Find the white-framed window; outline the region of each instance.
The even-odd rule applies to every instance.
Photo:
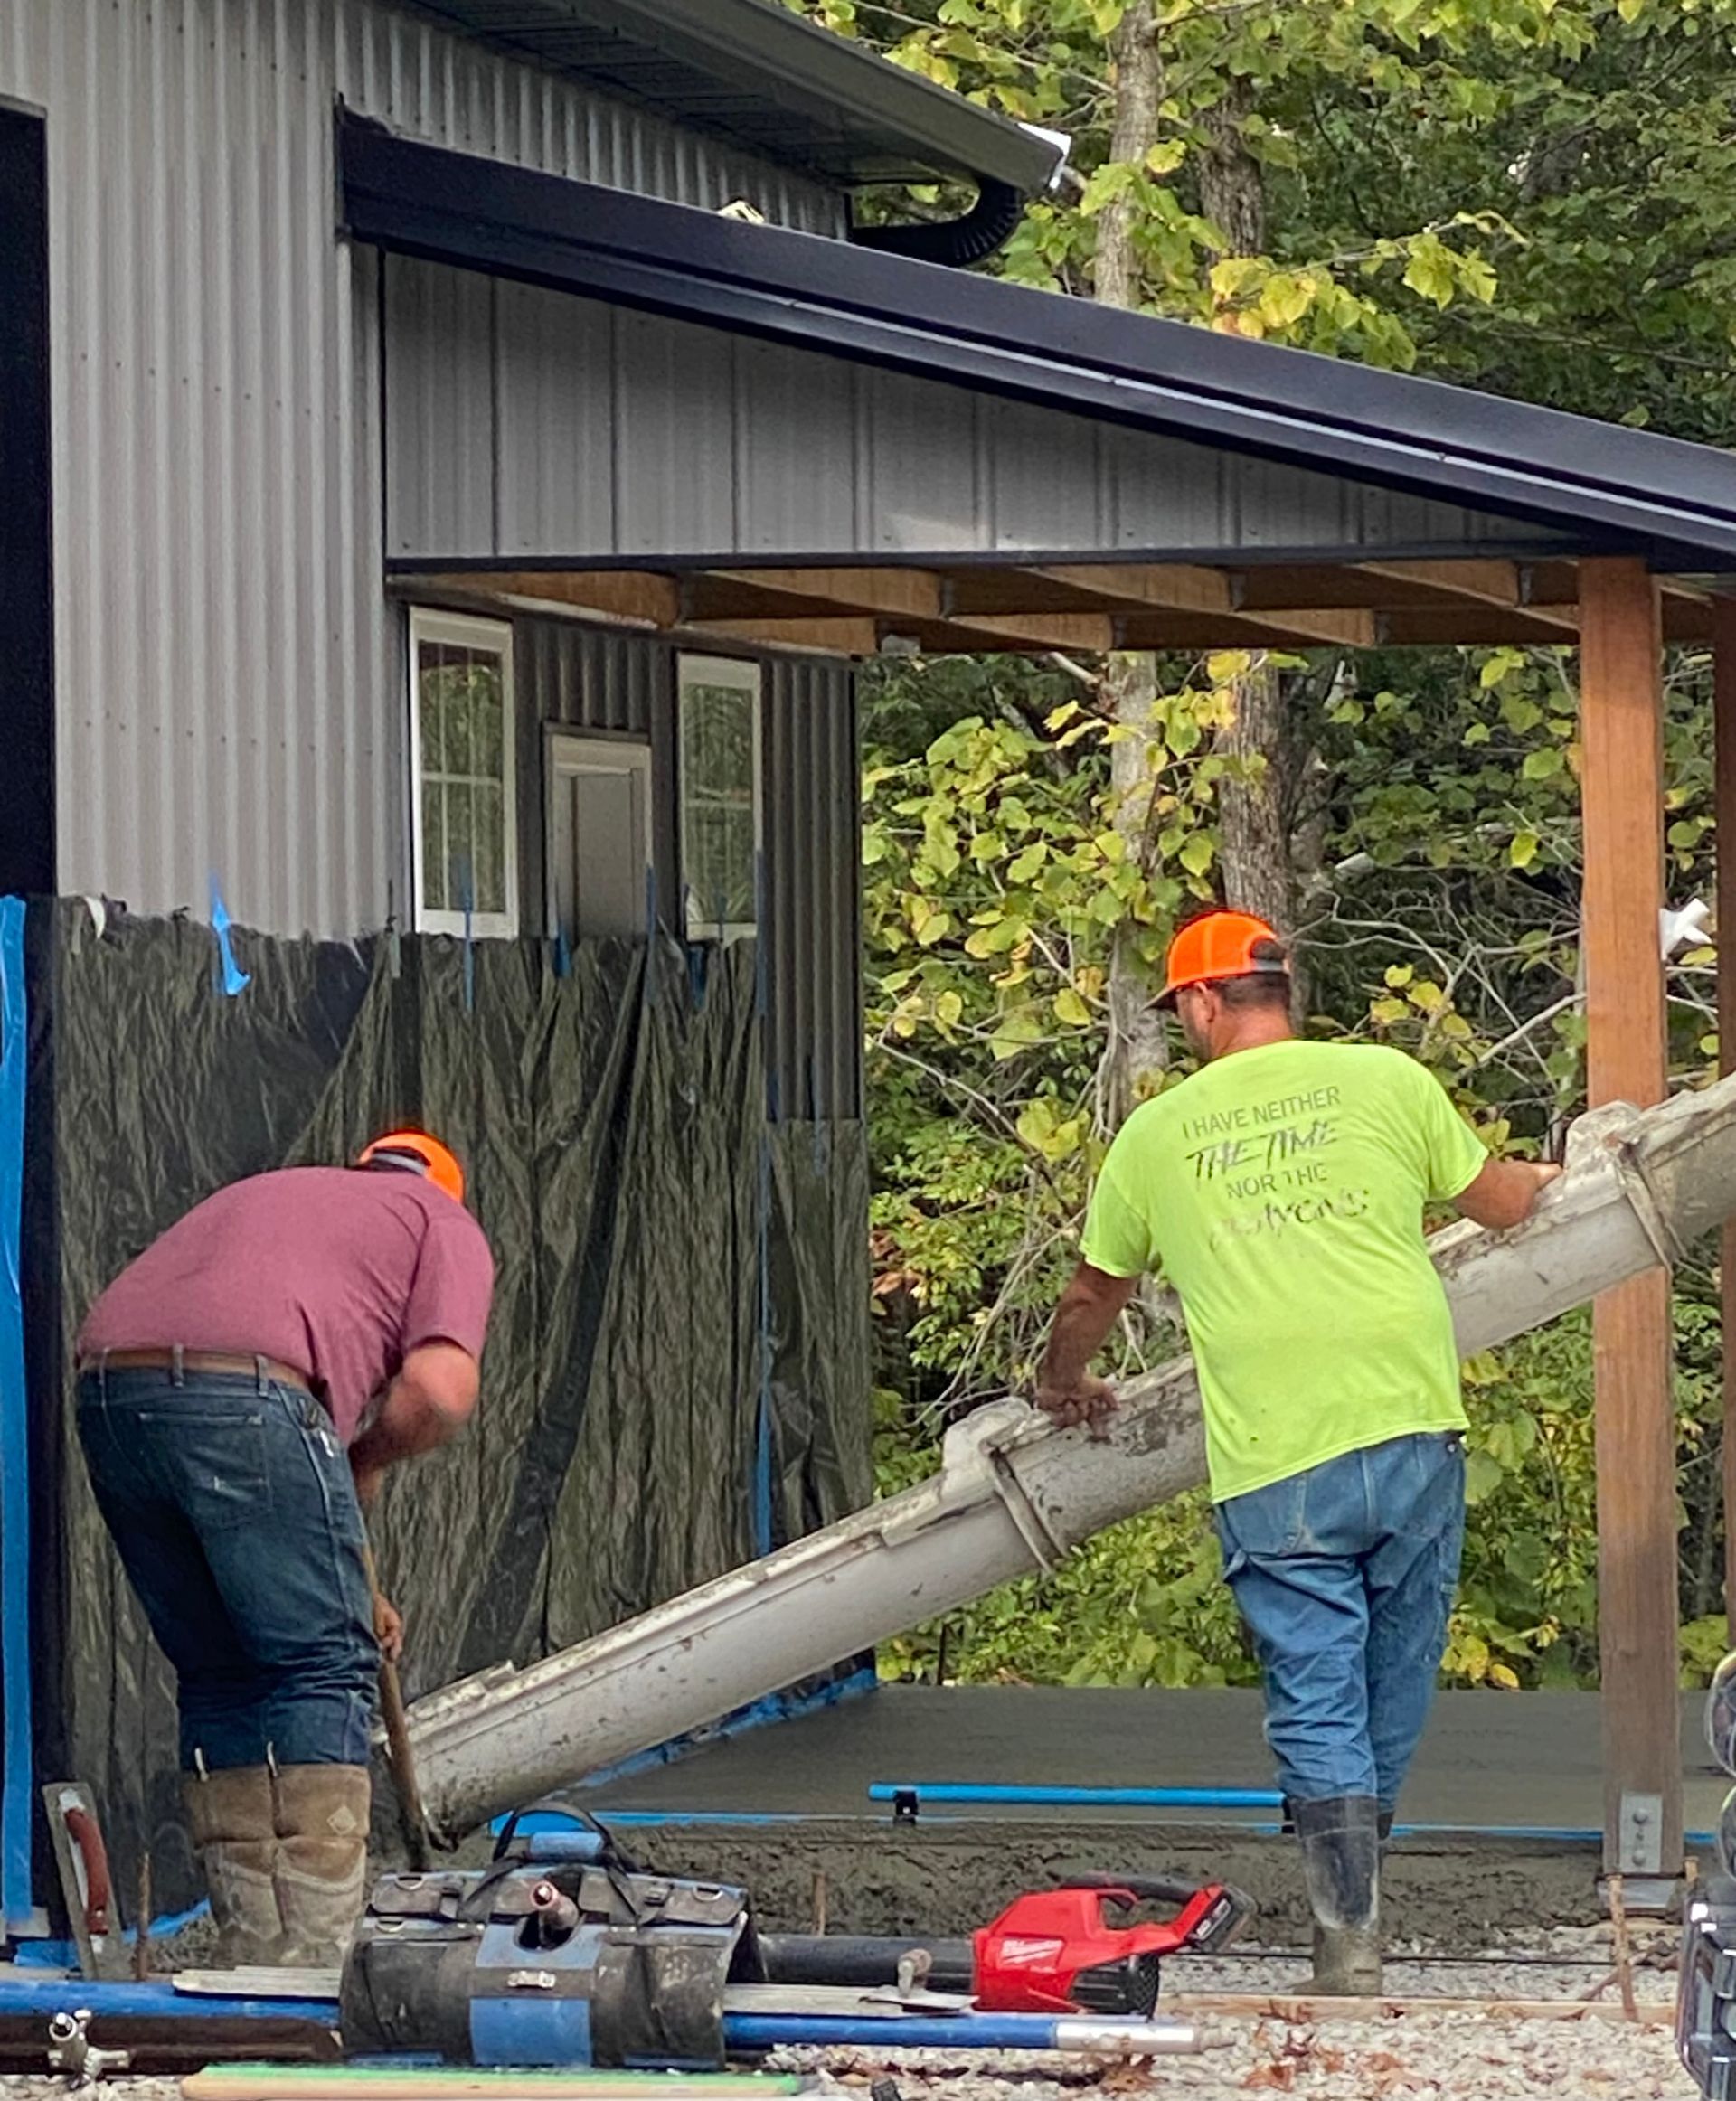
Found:
[[[548,903],[551,937],[644,937],[648,919],[647,879],[653,857],[651,752],[645,742],[590,737],[551,729],[546,740]]]
[[[678,658],[677,689],[682,877],[687,937],[693,941],[732,939],[755,934],[760,835],[760,667],[745,660],[682,654]]]
[[[517,828],[512,627],[506,623],[414,608],[409,616],[415,923],[418,931],[509,938],[518,933]]]

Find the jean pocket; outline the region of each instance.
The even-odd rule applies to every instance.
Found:
[[[1233,1555],[1255,1559],[1296,1553],[1307,1536],[1307,1475],[1298,1474],[1230,1499],[1218,1506],[1220,1533],[1227,1565]]]
[[[198,1531],[217,1532],[259,1522],[270,1511],[272,1501],[262,1410],[258,1406],[209,1412],[179,1409],[155,1418],[141,1410],[138,1420],[154,1422],[160,1437],[165,1430],[174,1438],[172,1465],[182,1509]]]

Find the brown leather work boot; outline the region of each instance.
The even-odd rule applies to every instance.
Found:
[[[270,1778],[266,1767],[262,1766],[185,1773],[183,1795],[192,1837],[205,1879],[218,1936],[217,1963],[222,1967],[275,1965],[282,1961],[283,1928],[274,1876],[277,1845]]]
[[[332,1968],[342,1966],[354,1926],[363,1908],[370,1818],[370,1776],[366,1767],[316,1764],[278,1767],[272,1776],[276,1839],[275,1887],[284,1938],[283,1964],[297,1967]]]

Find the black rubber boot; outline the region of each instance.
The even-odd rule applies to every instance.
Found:
[[[1374,1997],[1382,1992],[1382,1969],[1379,1907],[1381,1811],[1373,1795],[1294,1802],[1292,1812],[1302,1853],[1305,1884],[1315,1922],[1315,1972],[1303,1991],[1316,1996]]]

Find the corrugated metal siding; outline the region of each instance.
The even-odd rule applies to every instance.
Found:
[[[862,1115],[859,798],[854,680],[847,666],[780,658],[765,665],[762,742],[762,819],[767,899],[769,1017],[767,1063],[772,1113],[778,1120],[846,1120]]]
[[[1121,552],[1204,556],[1347,550],[1421,552],[1550,539],[1546,532],[1460,508],[1058,412],[555,293],[494,290],[489,329],[451,327],[445,317],[490,298],[487,279],[447,267],[388,258],[388,548],[396,558],[774,557]],[[426,433],[448,430],[455,448],[430,488]]]
[[[636,740],[650,745],[653,799],[653,862],[660,918],[670,919],[677,892],[678,852],[674,786],[675,768],[672,650],[646,639],[581,627],[569,621],[521,617],[514,619],[514,664],[519,735],[520,876],[524,932],[541,932],[546,892],[547,738],[552,729]]]
[[[138,909],[203,909],[213,875],[236,917],[278,931],[347,932],[380,924],[405,866],[404,715],[399,632],[382,598],[377,259],[335,243],[331,139],[335,98],[435,141],[703,204],[745,194],[771,219],[835,231],[843,208],[825,191],[363,0],[0,0],[0,93],[47,110],[50,165],[61,888],[120,895]],[[433,424],[423,441],[443,469],[486,441],[491,422],[457,447]],[[479,498],[458,484],[447,514],[456,523]]]

